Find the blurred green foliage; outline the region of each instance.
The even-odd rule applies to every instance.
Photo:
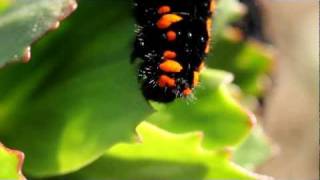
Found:
[[[222,37],[218,39],[214,45],[213,52],[209,57],[208,66],[228,71],[233,73],[235,77],[235,82],[241,89],[245,93],[251,95],[258,96],[262,96],[264,91],[264,78],[271,68],[272,62],[271,51],[257,42],[251,41],[244,41],[232,39],[233,38],[228,36],[242,36],[239,34],[237,34],[236,30],[232,31],[226,31],[226,33]],[[240,37],[234,37],[237,38],[242,38]]]
[[[201,76],[201,86],[196,90],[194,100],[180,100],[168,105],[153,104],[152,108],[141,94],[136,77],[136,68],[128,62],[132,48],[134,22],[131,13],[131,1],[100,1],[79,1],[79,9],[54,32],[50,33],[32,47],[33,58],[29,64],[10,64],[0,70],[0,141],[11,147],[22,150],[27,156],[24,169],[28,176],[34,178],[47,178],[54,175],[54,179],[64,178],[89,179],[95,178],[114,179],[177,179],[193,177],[199,179],[217,178],[256,179],[256,176],[229,161],[229,150],[237,149],[249,134],[254,124],[254,117],[232,95],[228,87],[234,74],[235,81],[244,92],[251,95],[261,95],[261,77],[269,70],[270,60],[265,51],[249,42],[228,40],[228,23],[243,16],[243,7],[235,0],[220,1],[216,18],[214,45],[214,51],[208,59],[209,67],[227,70],[231,73],[208,69]],[[5,46],[2,40],[7,40],[11,35],[8,29],[14,32],[23,27],[30,30],[31,26],[24,26],[25,20],[18,21],[14,18],[7,26],[1,26],[1,23],[6,16],[0,16],[0,31],[7,32],[6,36],[0,35],[0,63],[11,61],[10,52],[21,52],[22,47],[28,46],[35,37],[27,33],[17,34],[28,40],[18,46]],[[235,160],[244,166],[249,155],[242,151],[236,152]],[[33,1],[29,5],[21,6],[27,9],[31,7],[36,9],[41,7],[42,1]],[[143,120],[148,121],[139,125],[137,130],[139,141],[133,139],[134,129]],[[255,153],[255,143],[248,145],[251,153]],[[200,143],[199,133],[191,132],[203,132],[203,148]],[[12,14],[18,15],[19,8],[12,8]],[[55,0],[46,3],[57,3],[61,1]],[[9,25],[19,23],[22,27]],[[255,142],[261,142],[258,135]],[[10,50],[1,49],[3,45]],[[41,26],[44,32],[47,26]],[[257,159],[249,159],[251,163]]]
[[[240,19],[246,12],[246,7],[236,0],[225,0],[218,3],[216,17],[214,27],[214,36],[212,45],[213,47],[208,59],[208,66],[217,69],[224,70],[230,72],[234,75],[236,83],[246,95],[251,95],[261,97],[264,91],[265,79],[266,73],[270,72],[273,64],[273,54],[272,49],[267,46],[252,39],[248,40],[244,40],[243,33],[240,29],[231,27],[229,23],[235,22]]]
[[[12,3],[11,0],[0,0],[0,16],[2,12],[3,13],[5,10],[9,8]]]

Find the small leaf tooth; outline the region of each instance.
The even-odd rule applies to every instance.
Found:
[[[204,136],[205,136],[204,132],[200,131],[196,132],[193,134],[195,138],[195,147],[198,148],[203,149],[203,148],[202,144],[203,146]]]
[[[71,0],[69,5],[71,10],[72,11],[76,10],[78,6],[77,2],[75,0]]]
[[[29,45],[25,50],[22,57],[22,62],[24,63],[28,63],[30,61],[31,57],[31,48]]]
[[[250,112],[252,111],[246,110],[246,114],[247,113],[249,117],[248,122],[249,127],[252,128],[255,126],[256,126],[257,122],[256,115],[255,117],[254,113]]]
[[[60,21],[57,21],[53,23],[50,29],[51,30],[55,30],[59,28],[60,26]]]
[[[249,128],[251,129],[256,126],[257,122],[257,119],[254,113],[242,106],[240,106],[241,110],[244,111],[248,118],[246,122]]]
[[[195,133],[195,134],[199,141],[203,141],[204,137],[204,133],[200,131],[198,132]]]
[[[64,9],[62,14],[59,18],[60,21],[68,17],[71,13],[77,9],[78,5],[76,1],[74,0],[70,0],[66,8]]]
[[[25,157],[24,153],[20,151],[14,150],[12,150],[16,155],[19,161],[17,168],[18,172],[19,172],[20,178],[19,180],[26,180],[26,179],[22,173],[23,166]]]
[[[23,152],[16,150],[11,149],[6,147],[0,142],[0,148],[2,148],[6,151],[16,156],[18,160],[18,163],[16,169],[17,167],[17,171],[19,175],[19,180],[26,180],[26,179],[22,173],[22,170],[24,162],[25,156]]]
[[[227,159],[230,159],[228,160],[232,159],[232,156],[234,151],[232,147],[226,147],[224,150],[225,156],[226,154]]]

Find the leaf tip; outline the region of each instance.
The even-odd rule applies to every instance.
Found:
[[[54,30],[58,29],[60,26],[60,21],[57,21],[53,23],[50,29],[51,30],[53,31]]]
[[[227,147],[223,149],[221,153],[227,158],[225,159],[231,160],[233,155],[234,149],[231,147]]]
[[[25,48],[22,58],[22,62],[24,63],[28,63],[31,59],[31,46],[27,46],[29,47]]]
[[[73,12],[77,9],[78,5],[76,0],[70,0],[68,3],[68,4],[65,9],[64,9],[62,14],[59,19],[60,21],[68,17]]]
[[[14,156],[18,159],[18,163],[16,169],[19,176],[19,180],[26,180],[26,179],[23,174],[22,171],[22,169],[25,157],[24,153],[20,151],[11,149],[6,147],[0,142],[0,148],[4,149],[6,151]]]
[[[251,129],[256,126],[257,122],[256,116],[255,116],[253,112],[246,110],[245,110],[248,116],[249,117],[247,122],[249,123],[247,123],[250,128]]]
[[[203,141],[204,137],[204,132],[200,131],[196,132],[195,131],[195,136],[199,141]]]

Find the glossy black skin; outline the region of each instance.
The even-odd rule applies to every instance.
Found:
[[[134,50],[132,54],[132,60],[140,59],[139,70],[138,75],[142,91],[146,99],[161,102],[170,102],[179,97],[183,97],[183,90],[187,88],[193,89],[193,72],[197,70],[202,62],[206,55],[205,50],[209,37],[207,27],[207,19],[211,17],[210,6],[211,0],[135,0],[134,5],[134,13],[138,27],[136,39],[134,45]],[[157,13],[159,7],[164,5],[167,5],[171,7],[173,13],[183,17],[183,20],[175,24],[164,30],[157,28],[156,24],[160,17],[163,16]],[[168,73],[162,72],[159,68],[160,63],[163,61],[162,56],[165,50],[175,51],[178,57],[174,59],[184,67],[181,73]],[[175,79],[177,85],[175,88],[159,87],[157,82],[161,74],[164,74]],[[173,42],[169,42],[166,38],[166,32],[171,29],[177,33],[177,39]]]

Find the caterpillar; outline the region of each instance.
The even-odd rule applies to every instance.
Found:
[[[134,49],[132,53],[131,61],[135,62],[136,59],[140,59],[138,70],[138,79],[141,84],[141,89],[143,94],[146,99],[166,103],[171,102],[177,98],[187,97],[192,95],[194,89],[199,83],[199,74],[204,65],[204,60],[210,49],[211,29],[212,22],[211,17],[215,8],[215,4],[213,0],[134,0],[134,14],[137,26],[136,36],[134,44]]]

